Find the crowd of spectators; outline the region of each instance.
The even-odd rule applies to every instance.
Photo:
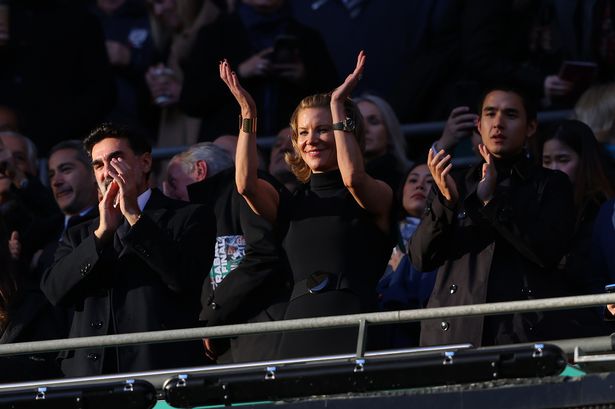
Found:
[[[598,293],[615,280],[615,210],[615,165],[608,152],[615,144],[615,2],[558,0],[481,2],[469,0],[96,0],[11,0],[0,28],[0,343],[8,343],[404,309],[424,308]],[[89,349],[0,358],[1,382],[50,377],[77,376],[353,352],[357,330],[333,329],[175,343]],[[370,331],[369,349],[468,342],[480,346],[610,334],[615,306],[569,312],[530,313],[434,320]],[[446,121],[440,136],[429,141],[430,149],[413,149],[399,123]],[[570,118],[547,127],[538,123],[537,111],[570,109]],[[184,147],[183,151],[163,163],[154,163],[152,147]],[[455,152],[472,151],[474,165],[453,166]],[[276,137],[272,148],[263,150],[257,143],[261,137]]]

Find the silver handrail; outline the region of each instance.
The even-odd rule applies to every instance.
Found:
[[[242,335],[304,330],[358,326],[363,319],[370,324],[400,323],[414,321],[470,316],[492,315],[591,307],[615,303],[615,293],[517,301],[411,310],[357,314],[267,322],[208,327],[134,333],[17,343],[0,345],[0,356],[59,351],[69,349],[97,348],[115,346],[122,346],[149,343],[158,343],[207,338],[228,337]]]

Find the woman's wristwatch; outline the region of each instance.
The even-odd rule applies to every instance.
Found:
[[[355,120],[349,117],[346,117],[344,121],[335,123],[332,124],[332,129],[335,130],[340,130],[346,132],[354,132],[356,128]]]

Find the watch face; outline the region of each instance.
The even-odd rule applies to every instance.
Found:
[[[355,122],[353,118],[347,117],[344,123],[346,132],[347,131],[351,131],[351,132],[355,130]]]

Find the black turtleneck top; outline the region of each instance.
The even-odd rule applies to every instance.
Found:
[[[331,172],[312,174],[309,185],[305,185],[297,191],[291,200],[287,209],[280,209],[280,217],[287,222],[288,228],[283,242],[294,277],[294,289],[285,318],[290,319],[356,313],[376,310],[376,285],[387,264],[393,244],[392,238],[377,227],[371,215],[359,206],[343,183],[339,169]],[[343,337],[348,343],[336,338],[336,343],[325,342],[330,336],[323,333],[310,337],[310,333],[283,334],[282,350],[284,357],[326,353],[351,352],[355,341],[352,336]],[[330,273],[331,283],[326,290],[315,293],[307,292],[309,275],[318,272]]]
[[[295,284],[317,271],[322,271],[344,277],[351,288],[367,301],[368,297],[375,297],[375,290],[377,281],[384,271],[391,251],[391,242],[387,235],[376,226],[371,215],[359,206],[344,185],[339,170],[329,172],[313,174],[309,184],[294,196],[287,214],[288,230],[283,243],[293,271]]]

